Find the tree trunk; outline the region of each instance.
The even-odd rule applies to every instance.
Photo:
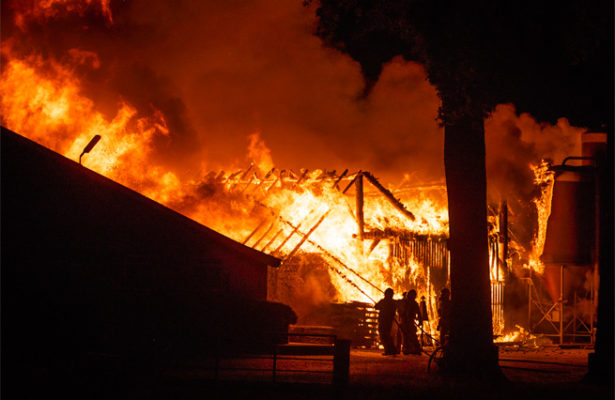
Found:
[[[485,157],[484,124],[482,119],[466,118],[445,126],[445,138],[444,155],[450,227],[450,236],[449,245],[451,257],[450,275],[451,283],[451,324],[449,345],[445,354],[447,367],[452,374],[470,376],[478,378],[500,376],[500,371],[497,359],[497,348],[493,345],[490,276],[488,257],[488,240]]]
[[[597,325],[595,352],[589,354],[587,381],[612,386],[615,368],[614,363],[614,318],[613,314],[614,296],[614,276],[613,272],[614,264],[613,244],[614,240],[613,224],[614,220],[614,163],[613,130],[607,133],[607,140],[606,153],[597,155],[596,161],[599,181],[599,215],[600,219],[599,234],[599,270],[600,282],[598,296]]]

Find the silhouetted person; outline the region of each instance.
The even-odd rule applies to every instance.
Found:
[[[406,306],[405,302],[407,297],[407,292],[403,292],[401,299],[396,301],[397,305],[397,309],[396,310],[399,317],[397,320],[401,322],[393,324],[393,338],[395,346],[395,352],[400,353],[403,345],[404,337],[404,332],[403,327],[401,321],[402,321]]]
[[[397,303],[393,298],[393,289],[387,288],[384,293],[384,298],[377,302],[374,308],[379,311],[378,322],[378,329],[381,342],[384,347],[384,351],[383,355],[389,355],[398,354],[394,345],[391,333],[393,321],[394,321]]]
[[[450,291],[446,288],[442,288],[438,303],[438,308],[439,322],[438,327],[440,334],[440,341],[443,346],[448,343],[448,338],[450,331]]]
[[[402,322],[401,323],[403,335],[403,354],[421,354],[421,347],[417,335],[417,331],[416,320],[420,320],[420,309],[416,300],[417,292],[413,289],[408,292],[406,297],[403,301],[404,303],[403,312],[400,314]]]
[[[419,325],[421,328],[421,341],[420,341],[422,345],[431,345],[431,342],[428,336],[425,335],[425,331],[428,326],[429,318],[426,302],[425,296],[421,296],[421,300],[419,304],[420,314],[419,321]]]

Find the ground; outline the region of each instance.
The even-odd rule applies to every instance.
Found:
[[[429,357],[426,353],[420,356],[413,355],[383,356],[376,350],[351,350],[350,381],[347,385],[332,385],[330,373],[331,363],[315,360],[298,360],[278,361],[279,370],[318,370],[322,373],[278,372],[273,383],[271,371],[220,371],[216,381],[212,371],[200,368],[169,371],[164,378],[153,381],[145,378],[130,392],[118,397],[137,398],[209,399],[213,398],[228,399],[234,398],[267,399],[395,399],[399,398],[422,399],[614,399],[613,387],[603,387],[582,383],[582,379],[587,371],[587,356],[590,350],[581,348],[565,349],[554,346],[535,348],[500,347],[500,365],[509,382],[501,383],[452,381],[441,376],[435,364],[427,371]],[[270,368],[271,360],[244,360],[240,361],[222,361],[219,367]]]
[[[544,399],[614,399],[613,386],[598,386],[582,382],[586,373],[589,348],[562,348],[552,345],[537,347],[499,346],[499,363],[506,378],[506,382],[465,381],[440,375],[436,361],[430,364],[429,350],[423,355],[382,356],[378,350],[351,349],[350,357],[349,382],[345,384],[332,384],[332,359],[326,356],[300,357],[277,361],[277,371],[274,383],[271,357],[232,359],[220,360],[217,376],[214,369],[215,360],[199,357],[196,364],[155,371],[143,366],[121,375],[115,365],[93,368],[58,369],[55,373],[39,371],[24,382],[3,382],[2,394],[7,398],[114,399],[251,399],[333,399],[337,400],[406,399],[512,399],[519,400]],[[7,386],[17,393],[7,393]]]

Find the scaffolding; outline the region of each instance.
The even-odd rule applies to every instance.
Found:
[[[566,265],[561,265],[559,277],[559,297],[554,302],[546,296],[542,287],[535,282],[536,278],[532,273],[526,278],[528,290],[528,306],[527,325],[531,334],[540,335],[552,338],[560,345],[571,344],[584,344],[593,345],[595,341],[595,331],[594,327],[595,315],[594,305],[596,300],[595,280],[594,276],[596,272],[592,270],[592,278],[588,280],[590,287],[588,291],[577,287],[572,294],[572,303],[565,295],[565,277]],[[585,301],[591,304],[589,316],[579,312],[579,305]]]

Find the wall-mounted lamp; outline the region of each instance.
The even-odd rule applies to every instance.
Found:
[[[99,135],[95,135],[86,146],[79,157],[79,164],[81,164],[81,159],[83,155],[90,152],[93,148],[99,141],[101,138],[101,136]]]

